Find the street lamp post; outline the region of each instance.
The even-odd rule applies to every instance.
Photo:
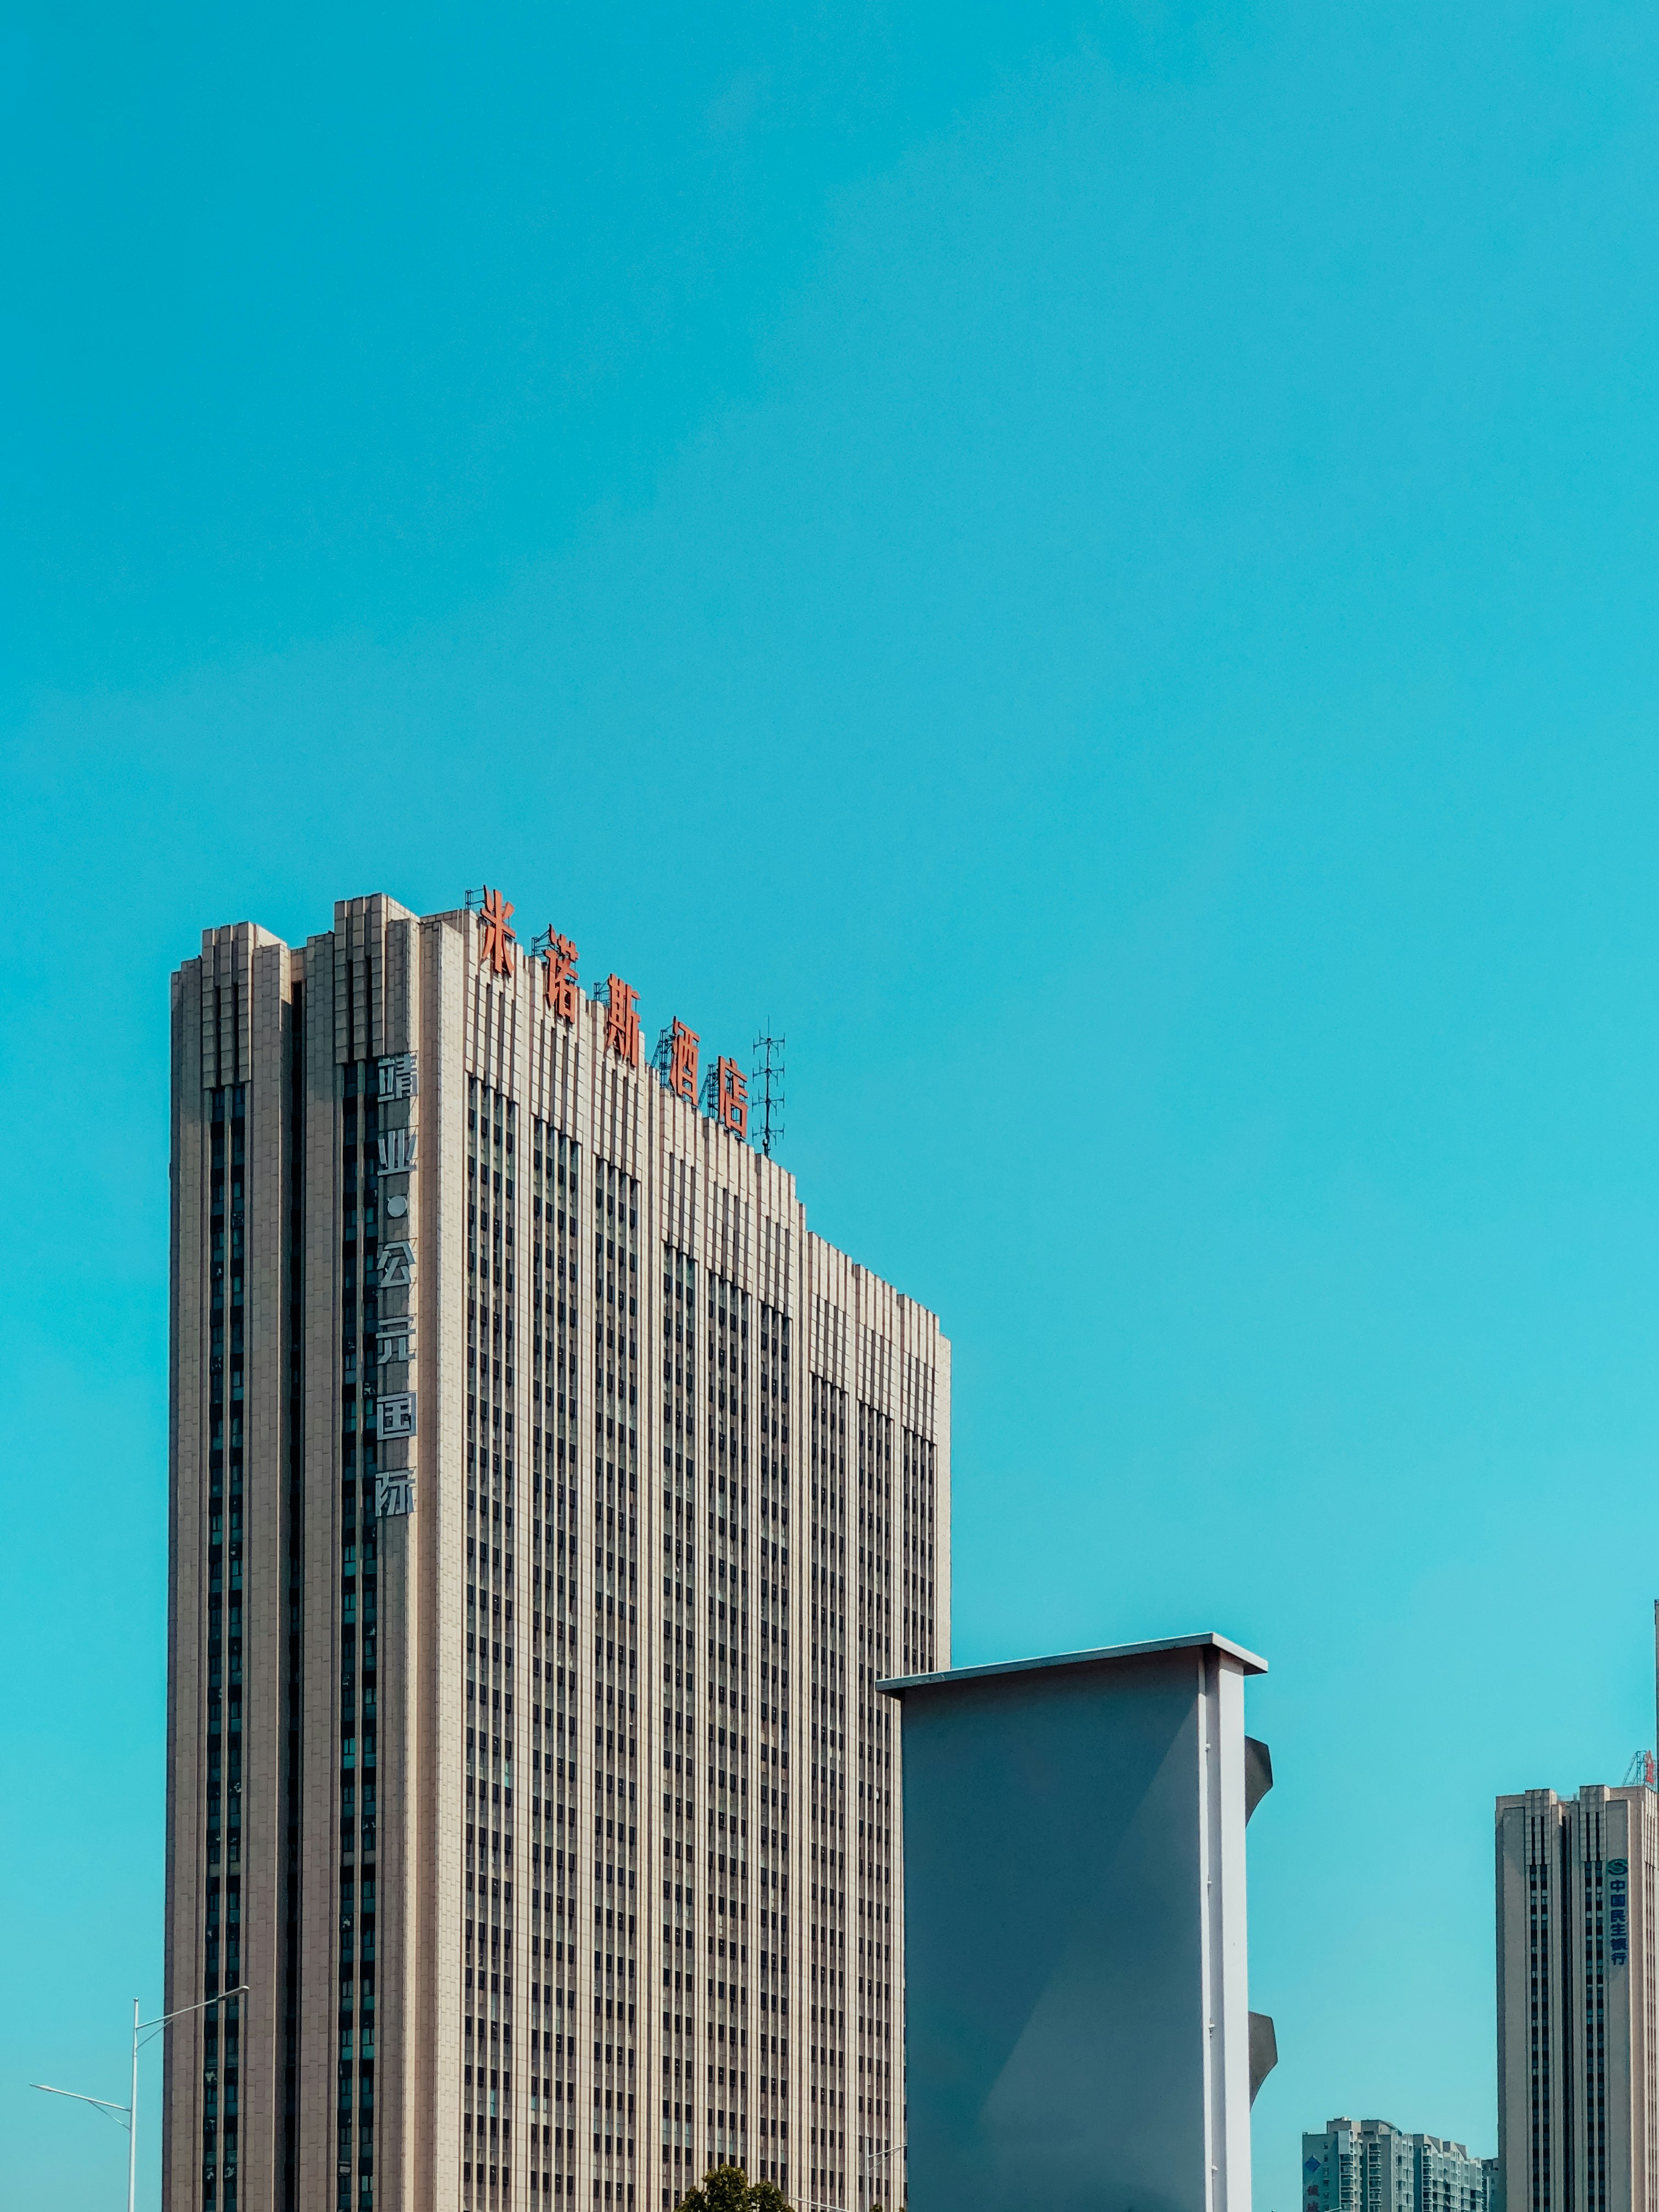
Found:
[[[886,2150],[870,2149],[867,2154],[866,2166],[866,2179],[872,2179],[868,2175],[867,2169],[881,2163],[889,2162],[896,2156],[901,2155],[908,2150],[908,2145],[902,2142],[890,2146]],[[888,2179],[890,2185],[890,2165]]]
[[[131,2047],[130,2104],[125,2107],[110,2101],[40,2083],[30,2085],[35,2089],[85,2103],[102,2112],[127,2129],[129,2138],[128,2212],[136,2212],[136,2161],[137,2086],[137,2065],[141,2040],[158,2033],[176,2019],[217,2005],[249,1992],[249,1985],[240,1985],[237,1989],[175,2010],[144,2024],[139,2021],[139,2002],[134,1999]]]

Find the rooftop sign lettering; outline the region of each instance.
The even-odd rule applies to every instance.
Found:
[[[485,887],[482,911],[481,960],[488,961],[494,973],[503,976],[512,973],[512,949],[516,942],[516,934],[507,925],[515,909],[512,902],[504,901],[500,890]]]
[[[690,1105],[699,1105],[728,1133],[746,1140],[749,1115],[748,1080],[737,1060],[720,1055],[699,1089],[700,1037],[677,1016],[661,1034],[652,1063],[666,1089]],[[550,923],[530,947],[528,957],[540,965],[544,1009],[555,1018],[574,1026],[582,991],[577,972],[578,946]],[[515,975],[517,935],[509,924],[516,908],[498,889],[485,886],[477,907],[477,894],[468,892],[467,905],[479,918],[477,963],[504,980]],[[593,999],[605,1008],[605,1048],[633,1068],[640,1067],[641,1027],[638,994],[614,972]]]

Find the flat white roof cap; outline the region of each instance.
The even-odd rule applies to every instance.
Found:
[[[1068,1667],[1118,1662],[1186,1650],[1214,1649],[1237,1661],[1244,1673],[1252,1674],[1267,1672],[1267,1662],[1227,1638],[1212,1631],[1187,1635],[917,1675],[882,1680],[875,1686],[884,1693],[896,1696],[915,1691],[940,1689],[994,1677]]]

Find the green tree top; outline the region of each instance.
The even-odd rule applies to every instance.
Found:
[[[681,2212],[795,2212],[787,2197],[769,2179],[750,2183],[742,2166],[723,2165],[711,2167],[701,2185],[690,2191],[682,2200]]]

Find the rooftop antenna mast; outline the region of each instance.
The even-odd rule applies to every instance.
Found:
[[[784,1049],[787,1040],[782,1035],[771,1035],[769,1016],[764,1030],[754,1041],[754,1057],[751,1066],[751,1106],[758,1112],[760,1149],[769,1158],[775,1145],[784,1134]],[[1659,1603],[1656,1607],[1656,1636],[1659,1638]]]
[[[1659,1598],[1654,1601],[1656,1726],[1654,1750],[1640,1747],[1634,1753],[1624,1777],[1624,1786],[1645,1786],[1650,1790],[1659,1787]]]

